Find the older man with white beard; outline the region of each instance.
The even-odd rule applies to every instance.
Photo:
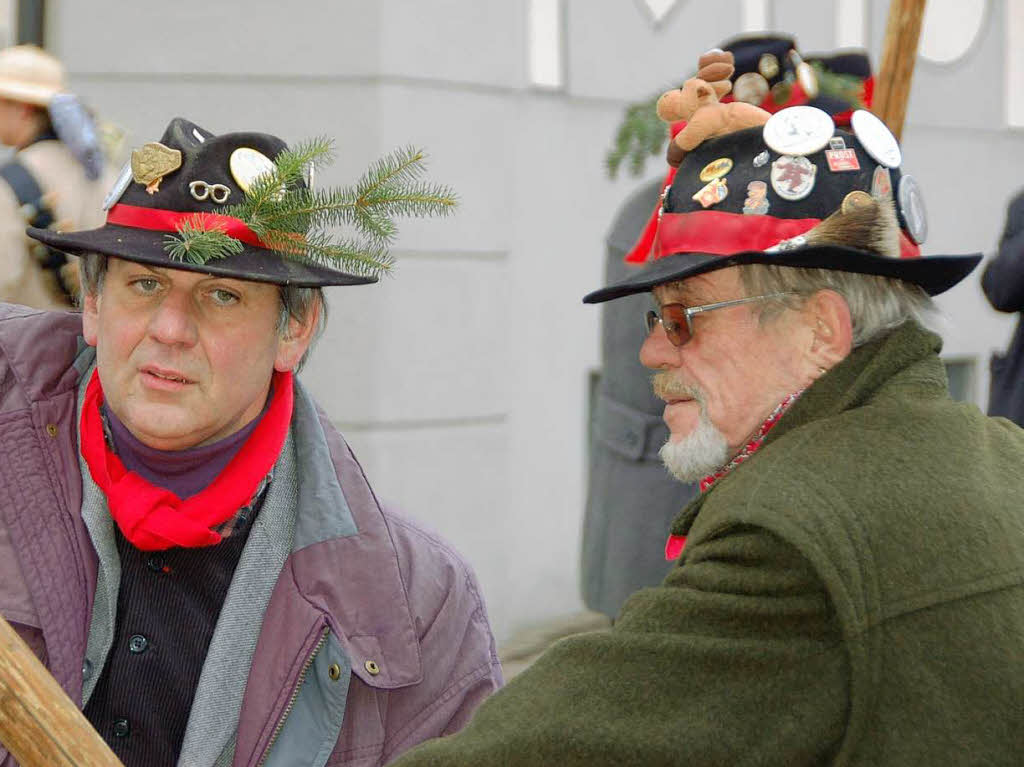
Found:
[[[416,748],[396,763],[402,767],[478,765],[890,765],[1019,763],[1024,741],[1018,717],[1024,693],[1024,532],[1019,505],[1024,493],[1024,430],[950,398],[937,335],[925,328],[933,297],[965,278],[980,256],[920,256],[926,223],[914,179],[902,173],[900,147],[882,123],[865,111],[853,114],[853,132],[835,130],[828,115],[806,106],[777,112],[765,125],[711,138],[686,155],[666,194],[651,260],[639,273],[585,297],[591,304],[651,290],[656,308],[647,314],[641,361],[651,369],[671,435],[661,454],[680,479],[701,481],[702,493],[675,518],[665,554],[677,563],[661,585],[633,593],[612,629],[564,639],[478,709],[465,731]],[[742,190],[758,191],[758,206],[744,204]]]

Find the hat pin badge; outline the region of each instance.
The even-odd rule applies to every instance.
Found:
[[[834,132],[834,124],[832,118],[825,112],[819,108],[804,105],[786,108],[776,112],[763,126],[763,138],[768,147],[781,155],[806,155],[815,153],[827,145]]]
[[[896,138],[882,120],[867,110],[855,110],[851,117],[851,128],[865,151],[880,164],[890,168],[896,168],[900,166],[902,161],[902,154]]]
[[[255,149],[248,147],[239,147],[232,152],[229,158],[229,168],[232,176],[243,192],[249,193],[258,178],[273,172],[275,168],[273,161],[267,156]]]
[[[138,183],[144,184],[148,193],[152,195],[158,191],[160,183],[164,177],[180,168],[182,164],[182,154],[180,150],[170,148],[158,142],[150,142],[132,152],[130,164],[134,180]]]

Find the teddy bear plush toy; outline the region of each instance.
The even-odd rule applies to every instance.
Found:
[[[668,91],[660,96],[657,103],[657,113],[660,119],[670,124],[685,121],[685,126],[670,140],[667,156],[669,166],[678,167],[686,153],[692,150],[706,139],[761,125],[768,121],[770,113],[754,105],[738,101],[723,104],[719,100],[731,91],[730,78],[734,70],[733,53],[715,49],[699,58],[697,76],[688,80],[679,88]]]

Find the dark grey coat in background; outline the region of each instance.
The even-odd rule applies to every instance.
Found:
[[[590,449],[588,498],[583,527],[582,574],[583,599],[589,608],[615,618],[626,598],[639,588],[660,584],[672,564],[664,560],[664,548],[671,521],[696,493],[695,486],[680,483],[669,474],[658,457],[658,451],[669,435],[662,418],[664,403],[651,394],[650,372],[640,364],[638,356],[644,339],[643,314],[653,306],[650,295],[645,293],[602,304],[602,370],[595,404]],[[637,189],[620,209],[607,237],[606,285],[624,278],[633,267],[623,262],[649,218],[662,188],[658,178]]]
[[[1005,225],[996,257],[986,267],[982,277],[982,286],[986,296],[995,309],[1005,312],[1024,312],[1024,192],[1020,192],[1009,204]],[[1024,313],[1019,320],[1006,354],[994,354],[991,363],[991,382],[988,415],[1007,417],[1019,425],[1024,426]]]

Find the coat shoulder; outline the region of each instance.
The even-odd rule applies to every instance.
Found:
[[[33,401],[58,394],[77,385],[78,375],[71,365],[83,345],[80,315],[70,312],[52,312],[36,310],[21,305],[0,303],[0,412],[25,408]]]

